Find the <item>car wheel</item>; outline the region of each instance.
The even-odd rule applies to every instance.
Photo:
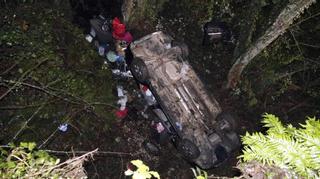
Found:
[[[178,146],[177,147],[180,153],[185,157],[190,160],[195,159],[200,155],[200,152],[198,148],[194,143],[187,139],[182,139],[182,140],[178,142]]]
[[[147,140],[142,143],[142,144],[145,149],[148,153],[152,155],[159,156],[161,154],[161,150],[160,150],[159,146],[154,143],[150,141]]]
[[[147,83],[149,77],[148,70],[146,65],[143,61],[142,59],[138,58],[134,58],[130,66],[131,71],[133,75],[140,83],[145,83],[143,84]]]
[[[226,131],[232,131],[236,130],[237,126],[236,121],[233,115],[229,113],[225,112],[221,112],[223,113],[220,113],[218,117],[217,116],[218,124],[219,129]]]

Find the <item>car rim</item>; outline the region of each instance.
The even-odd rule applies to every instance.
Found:
[[[187,156],[190,157],[192,156],[192,152],[189,147],[185,146],[182,147],[182,148]]]

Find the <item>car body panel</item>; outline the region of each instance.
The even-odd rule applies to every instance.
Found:
[[[192,161],[204,168],[211,168],[217,157],[213,152],[218,145],[209,138],[210,134],[214,133],[217,116],[221,113],[221,108],[218,102],[212,97],[208,93],[204,85],[188,62],[183,59],[184,55],[184,49],[179,46],[173,46],[171,37],[160,31],[148,35],[140,39],[133,42],[130,47],[134,57],[142,60],[145,64],[149,75],[148,84],[168,119],[175,129],[181,138],[190,140],[200,149],[200,155]]]

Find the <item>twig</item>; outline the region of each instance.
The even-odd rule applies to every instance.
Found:
[[[315,14],[304,19],[303,19],[300,21],[292,25],[292,26],[296,26],[302,23],[303,22],[304,22],[310,19],[319,15],[320,15],[320,12],[319,12]]]
[[[0,107],[0,110],[17,110],[29,108],[32,108],[41,106],[43,104],[32,104],[32,105],[16,106],[6,106]],[[47,104],[51,104],[55,102],[57,100],[53,100],[49,102],[47,102]]]
[[[76,96],[75,95],[65,91],[56,89],[51,87],[45,88],[31,84],[23,82],[16,81],[10,80],[2,80],[3,82],[8,83],[20,84],[21,85],[36,89],[37,90],[41,91],[49,95],[56,97],[60,99],[68,102],[74,104],[83,104],[83,103],[87,105],[93,109],[94,107],[94,105],[103,105],[108,106],[113,108],[117,108],[117,106],[108,103],[98,102],[91,102],[93,103],[88,102],[80,97]],[[70,96],[75,99],[82,102],[82,103],[70,100],[61,96],[60,96],[53,91],[55,91],[65,94],[64,95]],[[51,89],[52,91],[50,91]]]
[[[62,154],[66,155],[73,154],[73,155],[76,154],[85,154],[91,152],[89,151],[64,151],[56,150],[44,149],[40,149],[49,153],[58,154]],[[135,155],[131,153],[121,152],[104,151],[98,151],[97,150],[96,155],[117,155],[121,156],[126,155],[133,156]],[[0,148],[14,148],[13,146],[5,145],[0,145]]]
[[[299,51],[301,57],[305,57],[303,55],[303,53],[300,47],[299,43],[295,37],[295,36],[291,29],[289,29],[289,31],[292,36]],[[303,76],[302,76],[304,83],[305,81],[305,72],[306,66],[306,62],[304,59],[303,64],[303,70],[304,68],[303,72]]]
[[[66,161],[57,165],[41,171],[41,173],[40,172],[34,174],[30,176],[30,177],[42,175],[41,174],[42,173],[49,172],[60,167],[64,165],[67,165],[80,160],[84,160],[88,157],[91,156],[98,151],[98,148],[94,150],[86,153],[85,154],[78,157],[73,158]]]
[[[1,80],[6,83],[10,83],[17,84],[25,86],[36,89],[37,90],[41,91],[49,95],[56,97],[60,99],[68,102],[74,104],[82,104],[74,101],[72,101],[70,100],[60,96],[59,95],[52,92],[44,88],[38,86],[23,82],[16,81],[10,80]]]
[[[89,104],[92,105],[103,105],[111,107],[116,109],[119,107],[117,106],[112,104],[100,102],[93,102]]]
[[[301,107],[307,106],[307,102],[305,101],[302,102],[292,107],[288,110],[287,109],[287,113],[289,113]]]
[[[46,144],[55,134],[58,130],[59,129],[54,129],[56,130],[52,133],[51,134],[39,147],[39,149],[43,147],[42,146]]]
[[[16,66],[17,66],[18,63],[14,63],[14,64],[10,66],[10,67],[0,74],[0,75],[4,75],[14,68]]]
[[[299,44],[305,46],[315,48],[320,48],[320,46],[309,44],[299,42]]]
[[[289,31],[293,38],[298,49],[301,56],[303,57],[303,54],[298,41],[296,39],[294,34],[290,28]]]
[[[291,76],[296,73],[307,70],[305,69],[301,68],[303,69],[298,69],[294,71],[290,72],[282,73],[283,74],[278,74],[277,80],[279,80],[288,76]]]
[[[52,134],[38,147],[41,148],[57,133],[58,129],[57,127]],[[73,116],[68,117],[68,119],[63,122],[68,122],[70,120],[77,114],[82,111],[86,109],[86,107],[81,109],[80,109],[73,114],[71,115]]]
[[[65,151],[49,150],[45,149],[44,151],[51,153],[58,154],[62,154],[66,155],[71,154],[84,154],[90,152],[88,151]],[[104,151],[103,151],[96,152],[96,155],[120,155],[118,156],[124,155],[128,155],[133,156],[133,154],[124,152],[120,152]]]
[[[23,162],[26,166],[30,167],[30,165],[28,163],[17,156],[13,154],[9,155],[17,159],[21,162]]]
[[[1,100],[16,87],[20,84],[21,80],[22,82],[24,78],[32,71],[37,68],[46,61],[49,59],[46,59],[42,61],[36,65],[32,68],[23,73],[19,79],[17,81],[17,83],[16,83],[11,87],[3,94],[0,96],[0,100]]]
[[[320,62],[318,62],[314,60],[309,58],[304,58],[307,60],[318,65],[320,65]]]
[[[45,103],[43,103],[29,118],[20,129],[15,135],[12,140],[12,141],[16,140],[17,136],[24,130],[28,123],[32,120],[34,116],[36,116],[41,109],[47,104]]]
[[[122,177],[122,174],[124,170],[123,169],[123,160],[120,154],[121,166],[121,167],[119,179],[123,178]]]
[[[95,171],[94,177],[92,178],[98,177],[98,179],[99,179],[100,175],[99,177],[98,171],[94,163],[91,161],[91,163]]]

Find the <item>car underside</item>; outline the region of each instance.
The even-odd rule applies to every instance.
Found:
[[[239,144],[239,140],[237,135],[234,131],[234,121],[231,115],[223,112],[218,102],[208,93],[203,84],[195,72],[186,60],[189,51],[185,45],[174,42],[171,37],[160,31],[148,35],[140,39],[133,42],[130,46],[134,58],[131,64],[131,71],[136,80],[150,88],[160,107],[155,112],[172,136],[173,141],[182,155],[188,160],[205,169],[210,168],[222,162]]]

